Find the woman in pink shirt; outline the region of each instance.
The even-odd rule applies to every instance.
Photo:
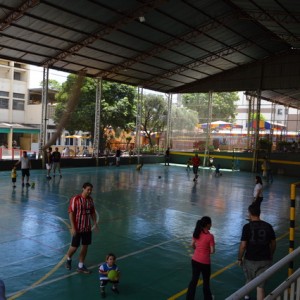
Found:
[[[192,278],[189,284],[187,293],[186,300],[194,300],[196,291],[197,284],[201,273],[203,278],[203,292],[205,300],[213,300],[210,288],[211,263],[210,259],[210,255],[215,252],[215,244],[214,237],[209,231],[212,225],[211,218],[207,216],[205,216],[198,220],[193,234],[192,246],[195,250],[192,259]]]

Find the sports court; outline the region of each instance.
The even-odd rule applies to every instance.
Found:
[[[118,258],[117,263],[122,273],[119,287],[120,295],[113,294],[108,286],[106,299],[150,300],[185,299],[185,293],[191,274],[190,256],[192,252],[190,243],[195,224],[199,217],[207,215],[213,219],[211,232],[215,235],[216,245],[216,252],[212,257],[212,274],[211,287],[216,299],[224,299],[244,284],[244,277],[242,271],[236,264],[237,253],[242,226],[246,223],[247,208],[251,201],[255,174],[243,172],[222,171],[224,176],[215,178],[212,170],[201,168],[198,182],[194,183],[192,172],[188,172],[184,166],[174,165],[167,167],[162,164],[145,165],[139,173],[133,165],[122,166],[78,168],[63,169],[63,178],[56,177],[48,182],[45,177],[45,170],[32,170],[31,178],[36,184],[34,189],[21,187],[19,174],[17,188],[13,191],[9,172],[0,172],[2,189],[0,220],[0,276],[6,284],[8,299],[33,300],[100,299],[97,266],[102,262],[108,252],[114,252]],[[98,213],[100,232],[94,232],[92,244],[87,255],[86,264],[94,272],[89,275],[76,273],[77,253],[73,259],[73,270],[69,271],[64,268],[65,256],[70,240],[69,223],[67,211],[69,198],[73,195],[81,192],[81,186],[87,180],[94,185],[93,196]],[[262,204],[262,218],[274,226],[278,240],[276,255],[276,261],[288,254],[289,228],[289,184],[298,180],[294,178],[275,176],[273,184],[264,184],[264,200]],[[198,299],[202,299],[202,289],[201,284],[197,291]],[[278,284],[277,278],[268,283],[272,286]]]

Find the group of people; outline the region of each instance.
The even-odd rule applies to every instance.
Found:
[[[52,178],[51,176],[51,172],[53,169],[53,177],[57,176],[56,175],[56,170],[61,178],[62,177],[60,164],[61,162],[61,154],[59,151],[58,147],[55,147],[55,151],[53,153],[52,151],[52,147],[49,147],[45,155],[45,160],[47,172],[46,178],[50,180]]]
[[[85,274],[90,274],[91,272],[84,264],[89,245],[92,243],[92,229],[98,230],[97,217],[94,202],[91,196],[93,188],[92,184],[88,182],[83,184],[81,193],[71,198],[68,209],[69,216],[71,227],[71,243],[66,255],[67,259],[65,265],[68,270],[72,270],[72,257],[81,245],[81,249],[79,255],[79,259],[77,268],[77,272]],[[118,286],[120,274],[120,270],[116,264],[116,255],[110,252],[106,257],[106,261],[99,266],[99,270],[100,290],[102,298],[106,297],[105,288],[108,282],[112,282],[112,291],[115,293],[119,293]],[[117,272],[117,276],[111,279],[108,273],[112,270]]]
[[[256,176],[256,181],[253,193],[253,201],[248,208],[249,218],[247,219],[249,222],[243,226],[237,258],[238,265],[242,267],[246,278],[246,284],[268,269],[272,264],[273,256],[276,249],[276,236],[272,225],[260,219],[261,208],[261,203],[263,200],[263,194],[262,181],[260,176]],[[198,281],[201,274],[203,279],[203,294],[205,300],[212,300],[213,298],[210,286],[211,264],[210,255],[215,252],[215,242],[214,237],[209,231],[212,225],[211,217],[205,216],[196,222],[191,245],[194,250],[192,258],[192,276],[186,296],[186,300],[194,300]],[[256,289],[257,296],[257,300],[263,300],[265,296],[264,286],[266,282],[262,282]],[[247,294],[244,299],[251,299]]]

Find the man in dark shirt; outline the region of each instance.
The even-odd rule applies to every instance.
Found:
[[[250,222],[243,227],[240,246],[239,248],[238,261],[239,265],[243,267],[247,282],[249,282],[269,268],[272,264],[273,255],[276,248],[276,236],[273,227],[268,223],[260,219],[260,209],[256,204],[252,204],[248,207]],[[260,300],[264,299],[265,295],[264,290],[264,282],[257,287],[257,299]],[[244,299],[249,299],[247,295]]]
[[[61,154],[58,150],[58,147],[56,147],[54,152],[52,153],[53,169],[53,177],[55,177],[56,170],[57,170],[60,176],[60,178],[62,177],[60,165],[61,158]]]

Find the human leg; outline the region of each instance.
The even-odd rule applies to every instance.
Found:
[[[195,298],[196,289],[198,281],[200,275],[201,269],[200,263],[197,262],[193,260],[191,261],[192,267],[192,278],[189,284],[188,289],[186,296],[186,300],[194,300]]]
[[[204,299],[207,300],[212,300],[212,294],[210,288],[210,284],[211,266],[208,264],[202,264],[201,269],[202,269],[203,285],[203,291]]]
[[[257,300],[263,300],[265,297],[265,293],[264,288],[258,287],[257,288]]]

